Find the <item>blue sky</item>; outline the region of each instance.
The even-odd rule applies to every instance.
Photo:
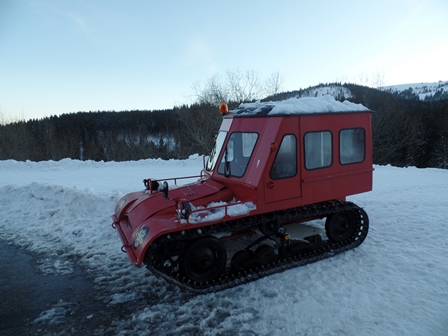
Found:
[[[236,69],[242,71],[255,70],[262,79],[277,71],[284,77],[283,90],[288,91],[324,83],[337,81],[369,84],[375,76],[381,75],[386,85],[448,80],[448,0],[387,0],[365,1],[357,0],[337,1],[267,0],[185,1],[43,0],[0,0],[0,117],[16,120],[42,117],[80,111],[148,109],[164,109],[193,101],[193,83],[204,83],[213,75]]]

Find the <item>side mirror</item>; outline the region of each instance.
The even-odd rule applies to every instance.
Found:
[[[168,199],[168,191],[169,189],[168,184],[165,180],[162,185],[162,188],[159,190],[163,193],[163,197],[166,199]]]

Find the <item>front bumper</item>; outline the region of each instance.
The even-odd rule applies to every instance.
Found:
[[[132,264],[139,265],[139,263],[135,254],[132,242],[129,241],[127,237],[132,237],[132,226],[128,223],[126,219],[119,221],[115,213],[112,217],[113,222],[112,225],[117,231],[121,240],[122,244],[121,251],[126,252]]]

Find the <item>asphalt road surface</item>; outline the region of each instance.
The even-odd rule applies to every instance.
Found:
[[[95,292],[93,283],[81,267],[75,264],[74,271],[68,275],[60,274],[43,274],[36,266],[39,256],[30,253],[7,242],[0,240],[0,335],[57,335],[61,334],[81,335],[112,334],[110,315],[114,313],[107,310],[106,305],[99,300]]]

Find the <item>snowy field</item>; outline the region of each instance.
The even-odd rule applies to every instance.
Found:
[[[183,161],[146,160],[120,163],[67,160],[56,162],[34,162],[0,161],[0,239],[21,247],[31,252],[44,253],[37,267],[45,274],[70,274],[79,263],[94,281],[98,298],[110,308],[122,307],[123,313],[111,316],[112,324],[106,334],[129,335],[386,335],[448,335],[448,170],[384,167],[375,167],[373,192],[354,196],[350,200],[365,208],[370,217],[370,232],[364,243],[356,249],[326,260],[271,276],[257,281],[221,292],[198,296],[183,292],[157,278],[144,268],[139,269],[129,263],[127,255],[120,251],[120,239],[111,225],[111,217],[116,201],[125,193],[143,189],[142,178],[163,178],[198,174],[202,166],[202,157],[193,156]],[[43,312],[36,323],[59,323],[70,302],[59,302],[55,307]],[[100,334],[100,330],[92,330],[92,334]]]

